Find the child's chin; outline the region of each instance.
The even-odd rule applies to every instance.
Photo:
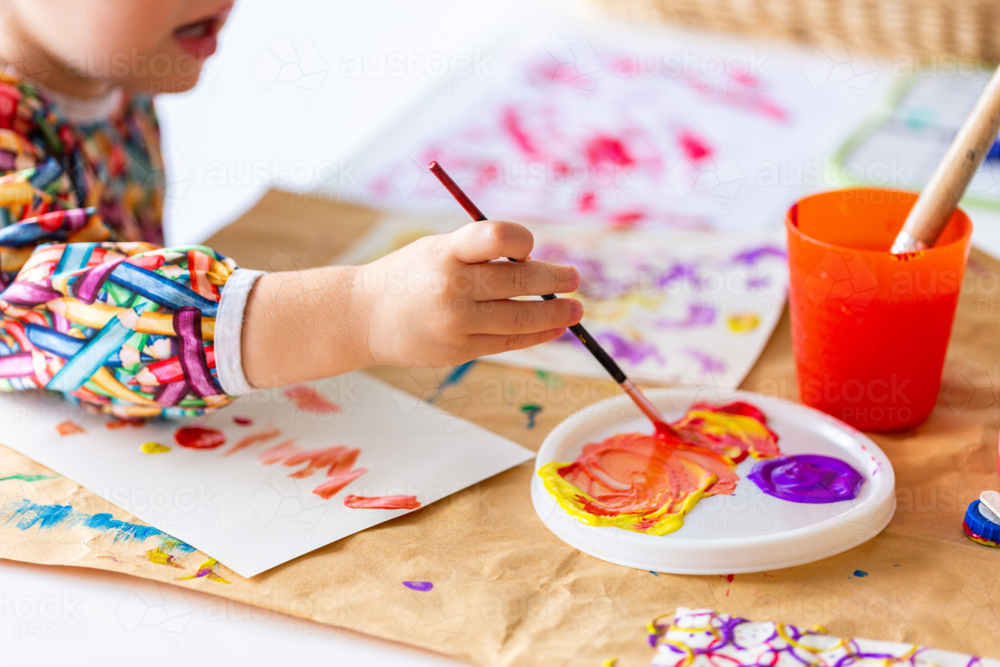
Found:
[[[198,61],[196,69],[192,64],[193,73],[186,71],[182,74],[175,74],[168,76],[158,76],[150,74],[144,77],[134,77],[124,84],[125,88],[134,93],[155,95],[160,94],[183,93],[191,91],[197,86],[201,71],[202,62]]]

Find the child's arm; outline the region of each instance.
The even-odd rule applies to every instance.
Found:
[[[329,376],[376,363],[408,365],[444,365],[549,340],[580,319],[583,310],[577,301],[511,302],[508,297],[574,291],[579,281],[574,269],[537,262],[489,262],[500,257],[525,258],[531,249],[531,234],[514,223],[476,223],[451,234],[424,239],[366,267],[333,267],[302,273],[277,273],[257,278],[253,272],[237,271],[233,261],[203,246],[161,249],[148,243],[107,243],[108,231],[95,210],[79,208],[31,215],[36,207],[49,210],[57,200],[39,184],[44,167],[0,177],[0,214],[18,221],[0,230],[0,391],[42,388],[58,391],[89,408],[125,418],[190,416],[229,402],[235,393]],[[253,287],[244,317],[239,295]]]
[[[529,230],[515,223],[490,221],[469,224],[454,233],[424,238],[369,265],[272,274],[261,277],[248,300],[242,336],[242,367],[251,386],[263,388],[331,376],[374,364],[435,367],[463,363],[476,357],[527,347],[556,338],[583,316],[582,304],[574,299],[515,301],[512,297],[574,292],[580,283],[576,269],[531,260],[513,263],[504,258],[526,259],[534,243]]]

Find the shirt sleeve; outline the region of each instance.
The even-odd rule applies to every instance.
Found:
[[[87,241],[107,234],[95,209],[76,208],[35,215],[0,229],[0,256],[6,277],[11,266],[18,269],[13,278],[5,278],[0,300],[0,390],[9,391],[42,388],[58,392],[85,408],[125,419],[174,418],[196,416],[233,400],[220,384],[215,344],[220,301],[236,269],[234,261],[204,246],[161,248],[151,243]],[[244,302],[228,309],[241,325]],[[5,201],[4,182],[12,175],[0,178],[0,208]]]

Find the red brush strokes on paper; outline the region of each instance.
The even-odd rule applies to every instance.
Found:
[[[514,107],[507,107],[502,114],[502,125],[505,132],[515,143],[521,151],[530,157],[538,157],[540,154],[532,139],[523,127],[519,113]]]
[[[57,424],[56,429],[61,436],[67,436],[75,434],[86,434],[86,430],[81,427],[74,422],[69,420]]]
[[[631,167],[636,163],[620,139],[604,135],[598,135],[587,142],[584,149],[585,154],[589,164],[594,167],[604,164],[608,164],[623,167]]]
[[[283,394],[295,403],[300,410],[323,414],[337,412],[341,411],[341,407],[330,401],[323,396],[312,387],[307,385],[296,385],[286,389]]]
[[[275,427],[270,429],[249,435],[240,440],[228,451],[223,456],[229,456],[255,444],[266,441],[281,435],[281,431]]]
[[[691,163],[697,163],[713,155],[713,151],[706,141],[699,137],[694,132],[688,131],[683,131],[677,139],[685,156]]]
[[[590,212],[596,210],[597,206],[596,196],[594,192],[587,191],[581,194],[578,203],[578,207],[581,212]]]
[[[225,444],[226,440],[225,435],[221,432],[217,430],[198,426],[189,426],[178,429],[174,434],[174,438],[178,445],[186,448],[195,449],[215,449]]]
[[[342,470],[350,468],[356,460],[361,450],[342,446],[332,446],[326,448],[311,450],[303,450],[288,457],[284,462],[284,466],[291,467],[305,463],[305,467],[289,475],[294,478],[306,478],[323,468],[329,468],[327,475],[332,475]]]
[[[624,229],[631,228],[638,222],[642,220],[647,216],[643,211],[632,211],[622,211],[612,215],[610,219],[615,228]]]
[[[363,474],[367,472],[367,468],[356,468],[341,472],[314,489],[313,493],[327,500]]]
[[[295,439],[290,439],[277,444],[258,455],[258,459],[265,465],[272,465],[280,462],[289,456],[301,450],[299,446],[295,444]]]
[[[116,419],[107,422],[105,425],[108,430],[116,430],[128,427],[139,428],[145,426],[145,422],[138,420],[128,420]]]
[[[251,418],[243,416],[233,416],[233,422],[239,425],[244,426],[249,426],[253,424],[253,420]]]
[[[415,496],[409,495],[396,495],[388,496],[368,497],[349,495],[344,499],[344,505],[350,508],[359,509],[384,509],[388,510],[401,509],[417,509],[421,507],[421,503],[417,501]]]

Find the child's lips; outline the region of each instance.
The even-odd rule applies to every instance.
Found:
[[[207,58],[215,52],[218,42],[217,36],[229,13],[231,6],[213,15],[195,22],[185,24],[175,29],[173,33],[174,38],[182,49],[187,53],[199,59]]]

